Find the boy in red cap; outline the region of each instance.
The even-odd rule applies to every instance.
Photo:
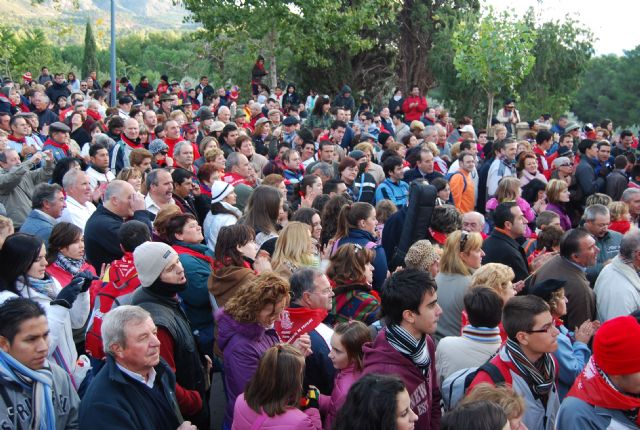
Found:
[[[632,316],[621,316],[605,322],[595,334],[593,345],[593,354],[590,360],[571,388],[559,411],[556,430],[575,429],[587,429],[640,428],[640,322],[639,324],[640,312],[636,311]]]

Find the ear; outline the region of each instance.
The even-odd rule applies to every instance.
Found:
[[[174,235],[176,239],[182,241],[184,236],[182,233],[175,233]]]
[[[528,345],[528,339],[529,335],[526,333],[521,331],[517,333],[516,338],[517,342],[522,345]]]
[[[415,315],[413,311],[409,310],[404,310],[402,314],[404,320],[409,323],[412,324],[416,323],[415,322]]]
[[[4,336],[0,336],[0,350],[1,348],[4,352],[8,352],[10,348],[10,344],[9,340],[5,337]]]
[[[124,348],[119,344],[115,343],[111,345],[110,349],[113,354],[118,358],[122,358],[124,355]]]

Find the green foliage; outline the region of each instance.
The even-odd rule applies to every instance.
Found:
[[[99,68],[99,64],[97,58],[97,48],[95,39],[93,33],[92,27],[90,22],[87,22],[86,27],[85,33],[84,48],[84,54],[82,66],[81,79],[83,79],[88,76],[91,71],[97,71]]]

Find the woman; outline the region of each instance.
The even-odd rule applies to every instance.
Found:
[[[375,163],[376,158],[374,148],[370,143],[366,142],[361,142],[354,147],[354,151],[359,150],[365,153],[368,158],[368,160],[365,171],[373,176],[377,184],[379,184],[384,181],[385,177],[384,171],[380,165]]]
[[[234,206],[236,203],[236,195],[233,186],[223,181],[214,181],[211,190],[211,206],[210,211],[206,216],[203,226],[207,245],[212,252],[215,251],[218,235],[221,228],[230,225],[236,224],[238,220],[242,216],[242,212]]]
[[[92,137],[88,131],[83,128],[83,126],[85,119],[81,113],[76,112],[71,114],[67,119],[69,127],[71,128],[70,138],[74,140],[81,148],[87,143],[92,141]]]
[[[538,161],[535,153],[531,152],[525,152],[520,155],[517,166],[517,171],[520,172],[520,182],[522,187],[526,186],[528,183],[534,179],[537,179],[547,184],[547,178],[538,170]]]
[[[41,240],[31,235],[16,233],[7,238],[0,252],[0,300],[4,301],[11,297],[20,296],[31,299],[39,303],[46,310],[49,332],[49,358],[64,369],[69,375],[75,390],[79,389],[90,367],[87,356],[78,356],[73,337],[72,329],[82,329],[89,315],[90,308],[88,288],[90,281],[80,276],[75,277],[63,288],[57,280],[46,273],[47,262],[45,246]]]
[[[216,307],[224,307],[229,299],[234,296],[241,286],[253,280],[259,274],[265,271],[271,271],[271,265],[268,258],[264,256],[258,256],[258,247],[254,239],[255,234],[252,228],[245,225],[237,224],[220,228],[215,253],[214,268],[208,280],[208,289],[214,298]]]
[[[364,376],[352,386],[343,406],[337,414],[333,430],[408,430],[413,429],[418,417],[411,408],[411,401],[404,383],[398,376],[370,374]]]
[[[126,167],[121,170],[118,174],[117,179],[123,180],[131,184],[136,192],[141,193],[142,191],[143,175],[141,171],[137,168],[133,167]]]
[[[356,160],[350,157],[346,157],[338,166],[338,170],[340,175],[340,179],[347,185],[347,190],[353,201],[364,202],[374,204],[375,200],[376,182],[374,177],[370,174],[366,172],[366,160]]]
[[[241,219],[240,222],[253,228],[256,233],[255,239],[259,246],[267,251],[271,256],[278,234],[279,227],[277,223],[284,201],[281,192],[276,188],[269,186],[259,186],[253,192],[249,198],[244,215]]]
[[[450,234],[447,238],[440,263],[440,272],[435,278],[437,285],[443,286],[438,292],[438,302],[443,309],[443,313],[439,321],[435,336],[437,341],[446,336],[459,336],[461,331],[461,317],[464,306],[464,295],[472,280],[472,273],[481,267],[483,254],[482,247],[483,240],[480,233],[459,230]]]
[[[393,96],[389,99],[388,106],[389,110],[392,115],[396,113],[402,113],[402,104],[404,103],[404,99],[401,88],[396,87],[394,91]]]
[[[311,130],[316,129],[328,130],[330,128],[333,118],[330,113],[331,105],[329,96],[323,95],[316,100],[313,110],[305,122],[305,126]]]
[[[302,222],[308,225],[310,229],[312,238],[316,243],[316,245],[319,245],[322,233],[323,227],[321,222],[320,213],[316,209],[312,208],[299,208],[294,214],[291,221],[297,221]]]
[[[342,207],[350,203],[349,199],[345,196],[341,194],[337,194],[330,198],[322,210],[321,216],[322,222],[322,230],[321,234],[320,245],[323,255],[331,252],[334,244],[334,239],[337,229],[337,221]]]
[[[254,375],[249,382],[244,392],[236,400],[232,430],[253,430],[261,428],[303,430],[318,430],[322,429],[320,414],[317,407],[309,407],[303,410],[299,410],[299,403],[303,393],[303,378],[305,367],[305,358],[297,349],[288,344],[279,344],[268,349],[263,356]]]
[[[507,417],[509,424],[508,430],[527,430],[522,421],[526,406],[523,398],[513,391],[510,386],[501,384],[494,386],[487,383],[482,383],[474,387],[473,391],[467,394],[462,400],[460,405],[484,400],[492,402],[500,406],[504,411]]]
[[[290,278],[294,271],[302,267],[319,266],[319,256],[312,240],[309,228],[306,224],[294,221],[287,224],[282,230],[277,238],[271,263],[275,272],[286,279]]]
[[[442,250],[438,247],[433,245],[427,240],[418,240],[410,247],[405,256],[405,265],[409,270],[410,268],[419,269],[430,273],[434,280],[440,271],[440,261]]]
[[[102,286],[102,273],[97,278],[94,267],[85,260],[85,253],[84,238],[82,229],[73,224],[65,222],[60,222],[53,227],[49,241],[47,252],[47,261],[49,264],[46,270],[47,274],[56,279],[60,285],[66,285],[70,283],[74,277],[78,275],[82,272],[88,272],[87,277],[96,277],[90,287],[90,303],[93,303],[96,294]]]
[[[447,180],[441,177],[437,177],[430,182],[430,185],[433,185],[436,189],[437,195],[435,204],[436,206],[450,204],[450,196],[451,192],[449,184]]]
[[[257,172],[258,178],[262,179],[264,175],[263,174],[263,170],[266,165],[269,164],[269,160],[263,155],[257,153],[251,138],[244,135],[240,135],[236,141],[236,145],[237,151],[241,153],[246,156],[249,161],[254,167],[256,172]]]
[[[334,238],[334,243],[331,254],[334,254],[338,247],[349,243],[358,244],[363,248],[373,250],[375,255],[373,262],[374,269],[372,282],[374,290],[379,291],[388,274],[388,268],[384,249],[376,244],[375,232],[377,223],[375,208],[368,203],[358,202],[343,206],[339,213],[337,228]]]
[[[566,205],[570,200],[570,192],[567,184],[565,181],[558,179],[553,179],[549,181],[546,190],[546,194],[548,203],[545,210],[556,213],[560,218],[560,227],[566,232],[572,228],[571,220],[566,209]]]
[[[225,172],[226,160],[224,155],[224,151],[218,148],[217,148],[207,150],[205,154],[206,164],[211,165],[219,172],[221,179]]]
[[[486,202],[486,209],[487,213],[492,212],[500,203],[509,202],[515,202],[521,210],[527,221],[527,224],[535,222],[536,214],[527,201],[521,197],[522,191],[520,181],[517,177],[503,177],[498,184],[495,197]],[[524,237],[527,238],[531,236],[531,228],[527,225],[525,229]]]
[[[168,220],[166,227],[164,239],[178,254],[181,263],[185,271],[187,286],[185,290],[179,293],[182,302],[182,306],[195,332],[201,352],[208,355],[213,354],[213,316],[207,286],[207,282],[212,270],[213,262],[212,252],[205,246],[201,244],[203,238],[202,231],[195,217],[190,214],[177,214]]]
[[[271,124],[267,118],[261,118],[256,121],[254,130],[252,136],[252,142],[255,147],[255,151],[259,154],[266,156],[269,154],[269,142],[271,135]]]
[[[216,138],[212,136],[206,136],[199,142],[199,153],[202,155],[194,161],[194,165],[199,168],[206,163],[206,153],[210,150],[219,148],[219,144]]]
[[[222,352],[225,366],[224,376],[226,387],[226,394],[225,425],[229,426],[233,420],[233,413],[236,399],[244,390],[248,382],[253,376],[264,353],[271,347],[280,342],[279,338],[273,327],[275,322],[289,303],[289,283],[270,271],[259,275],[250,282],[243,284],[238,291],[226,304],[224,308],[217,311],[216,318],[218,329],[217,344]]]
[[[593,335],[600,325],[599,321],[586,321],[572,332],[565,326],[561,318],[566,315],[568,301],[564,292],[565,280],[549,279],[535,284],[531,290],[531,294],[538,296],[547,302],[556,327],[560,332],[557,338],[558,348],[554,353],[559,365],[559,377],[558,390],[561,401],[565,396],[589,360],[591,353],[588,345]]]
[[[322,180],[317,175],[305,175],[302,180],[295,185],[292,200],[293,209],[295,210],[301,207],[307,208],[311,208],[312,205],[315,198],[323,194],[323,187]]]
[[[334,287],[334,306],[326,320],[332,325],[354,319],[369,325],[379,319],[380,305],[380,299],[376,291],[372,290],[373,270],[372,264],[375,254],[373,250],[354,243],[349,243],[339,247],[331,258],[327,272],[327,276]]]

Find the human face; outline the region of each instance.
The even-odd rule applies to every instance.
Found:
[[[570,192],[567,186],[559,195],[559,201],[563,203],[566,203],[570,201]]]
[[[418,419],[418,417],[411,408],[410,396],[405,388],[404,390],[398,393],[396,397],[396,430],[413,430]]]
[[[77,201],[82,204],[91,201],[92,195],[91,183],[87,174],[80,174],[74,186],[66,192]]]
[[[157,176],[157,184],[152,184],[150,192],[151,192],[154,199],[158,199],[163,203],[167,203],[171,201],[174,187],[172,177],[168,172],[164,171],[160,171]]]
[[[46,250],[43,244],[36,260],[32,264],[29,269],[27,273],[28,276],[37,279],[43,279],[45,275],[45,271],[47,266],[46,255]]]
[[[475,166],[475,157],[471,156],[465,156],[461,165],[462,169],[468,172],[472,172],[474,170]]]
[[[561,317],[567,314],[567,306],[568,300],[564,294],[564,289],[560,289],[562,290],[562,294],[560,298],[555,299],[556,308],[555,309],[555,317]]]
[[[525,170],[531,174],[535,175],[537,172],[538,168],[538,164],[536,159],[532,157],[533,158],[527,158],[525,161],[524,166]]]
[[[246,156],[247,158],[252,157],[254,153],[254,149],[253,144],[250,140],[247,140],[243,141],[239,148],[240,150],[239,152]]]
[[[409,329],[416,338],[418,338],[425,334],[432,334],[436,331],[438,320],[442,313],[442,309],[437,302],[437,293],[428,291],[423,296],[421,303],[418,308],[418,312],[410,311],[405,311],[405,315],[404,317],[410,325]]]
[[[630,147],[633,142],[633,137],[631,136],[625,136],[622,140],[621,138],[621,142],[624,148],[627,149]]]
[[[596,245],[595,239],[590,235],[589,235],[580,239],[580,249],[578,253],[572,255],[575,262],[584,267],[589,267],[595,265],[599,249]]]
[[[632,217],[636,217],[640,212],[640,193],[636,194],[632,194],[630,199],[626,202],[629,207],[629,211]]]
[[[342,140],[346,131],[347,130],[343,127],[339,127],[337,128],[331,132],[333,138],[333,142],[336,143],[340,143]]]
[[[477,139],[477,143],[482,147],[486,144],[488,140],[487,135],[486,133],[482,133],[478,135]]]
[[[136,192],[140,192],[142,183],[142,177],[138,175],[136,175],[131,177],[126,181],[130,184],[131,184]]]
[[[231,113],[229,109],[223,109],[221,108],[218,113],[218,120],[226,124],[227,123],[230,121]]]
[[[177,122],[173,120],[170,121],[167,121],[166,125],[165,123],[165,129],[166,137],[173,139],[177,139],[180,135],[180,128]]]
[[[438,197],[445,201],[448,201],[450,196],[450,186],[447,184],[444,189],[443,189],[440,191],[438,191]]]
[[[396,181],[398,182],[402,180],[404,176],[404,172],[403,167],[402,165],[399,165],[395,167],[393,171],[389,172],[389,177],[392,181]]]
[[[311,309],[325,309],[329,312],[332,308],[332,305],[334,294],[328,279],[324,274],[315,277],[314,284],[314,289],[310,292],[304,293],[303,298],[304,306]]]
[[[376,212],[374,208],[370,213],[368,217],[366,219],[359,221],[359,225],[361,229],[367,231],[371,233],[375,233],[375,229],[377,225]]]
[[[126,137],[132,140],[138,139],[139,135],[139,124],[137,120],[133,119],[128,119],[130,120],[126,120],[124,129],[123,131]]]
[[[599,149],[598,150],[598,159],[603,162],[605,162],[609,160],[611,152],[611,147],[608,145],[601,145]]]
[[[520,237],[524,234],[526,223],[524,216],[521,209],[517,206],[511,207],[511,212],[514,216],[514,220],[511,224],[511,234],[512,238],[516,238]]]
[[[299,164],[300,166],[300,161],[301,159],[299,153],[295,151],[290,154],[288,159],[285,163],[287,167],[291,170],[298,170]]]
[[[232,167],[232,171],[234,171],[238,174],[244,178],[248,177],[250,173],[249,168],[249,164],[250,164],[246,156],[243,155],[239,155],[239,160],[237,165]]]
[[[198,224],[197,220],[193,219],[187,222],[183,228],[182,233],[176,235],[176,239],[183,241],[187,243],[196,244],[201,243],[204,238],[202,233],[202,229]]]
[[[224,171],[225,169],[225,165],[226,161],[224,155],[220,155],[216,157],[213,163],[214,167],[216,167],[217,170]]]
[[[192,178],[187,178],[180,184],[174,184],[174,193],[180,197],[185,198],[192,194],[194,190],[194,184]]]
[[[118,363],[127,369],[136,373],[146,376],[150,371],[154,367],[159,363],[160,357],[160,342],[157,336],[157,328],[150,316],[143,321],[130,321],[126,323],[124,327],[125,339],[124,345],[111,345],[112,350],[115,354]]]
[[[334,333],[331,337],[331,350],[328,356],[332,362],[335,369],[340,370],[344,369],[350,365],[348,354],[345,348],[342,343],[342,336],[338,334]]]
[[[3,336],[0,336],[0,348],[22,364],[27,367],[33,370],[38,370],[43,368],[48,354],[49,342],[49,330],[46,316],[42,315],[41,316],[27,319],[20,323],[18,331],[11,342]]]
[[[72,259],[79,260],[83,258],[85,249],[84,242],[84,237],[81,233],[75,240],[74,242],[67,246],[61,249],[60,251],[64,256]]]
[[[186,281],[185,271],[178,257],[179,256],[173,256],[169,264],[167,264],[161,273],[160,280],[167,283],[176,285],[185,283]]]
[[[475,214],[471,213],[467,213],[463,215],[462,230],[469,232],[481,232],[483,227],[483,223],[482,223],[480,218]]]
[[[11,128],[14,135],[18,137],[23,137],[28,135],[30,131],[30,127],[29,126],[24,118],[20,118],[16,119],[12,127]]]
[[[574,167],[572,162],[568,162],[559,166],[559,171],[563,173],[565,175],[570,175],[573,171],[573,167]]]
[[[315,152],[315,145],[310,143],[309,144],[305,144],[302,151],[302,156],[304,160],[306,160],[312,158]]]
[[[345,183],[350,184],[354,182],[357,175],[357,166],[353,166],[355,167],[347,167],[342,171],[341,178]]]
[[[142,172],[147,172],[147,173],[151,171],[151,158],[144,158],[138,167]]]
[[[481,267],[482,263],[482,259],[485,254],[482,248],[477,248],[471,250],[460,252],[460,257],[464,264],[469,267],[473,269],[477,269]]]
[[[602,238],[607,233],[610,222],[610,214],[604,215],[596,215],[595,219],[590,221],[585,221],[585,228],[593,235],[597,238]]]
[[[534,323],[532,329],[528,332],[518,332],[518,341],[527,356],[538,357],[542,354],[555,352],[557,349],[557,338],[559,331],[555,325],[553,317],[548,310],[539,314],[534,317]]]
[[[623,392],[638,395],[636,394],[640,394],[640,372],[636,372],[636,373],[624,375],[609,375],[615,385]]]
[[[434,169],[434,157],[432,153],[430,152],[423,152],[425,153],[421,153],[420,161],[417,163],[418,165],[419,170],[424,173],[432,173]]]
[[[237,245],[237,249],[239,253],[245,257],[251,260],[255,260],[259,249],[259,247],[254,240],[250,240],[250,241],[243,245]]]
[[[332,163],[334,159],[335,150],[334,145],[327,145],[325,144],[322,149],[320,154],[321,160],[328,163]]]
[[[55,218],[59,218],[62,214],[63,211],[66,206],[66,202],[65,197],[62,191],[59,191],[55,194],[53,203],[48,203],[45,212],[49,215]],[[90,185],[89,187],[89,194],[90,192]]]
[[[222,200],[229,204],[234,205],[236,204],[237,200],[237,196],[234,190]]]
[[[156,113],[152,110],[147,110],[143,115],[143,119],[144,123],[147,127],[149,130],[153,130],[157,124],[157,117]]]
[[[324,227],[322,227],[320,215],[316,214],[315,213],[312,217],[311,222],[312,223],[311,228],[311,234],[314,239],[319,240],[321,235],[322,229]]]
[[[312,202],[315,197],[316,197],[322,194],[322,187],[323,189],[321,178],[317,177],[311,186],[307,186],[305,191],[307,198],[311,199]]]
[[[510,161],[514,160],[516,156],[517,152],[517,144],[516,142],[512,142],[505,145],[504,154],[506,159]]]
[[[594,143],[592,146],[585,151],[585,156],[587,156],[589,158],[596,158],[596,157],[598,153],[597,145]]]
[[[178,155],[176,158],[180,165],[187,167],[192,166],[194,159],[193,147],[189,144],[190,145],[184,145],[182,146]]]
[[[257,318],[257,322],[265,328],[272,328],[276,320],[280,319],[280,315],[286,306],[286,298],[283,298],[281,301],[275,304],[268,304],[258,313]]]
[[[411,90],[411,95],[415,97],[419,96],[420,95],[420,91],[419,87],[413,87]]]

